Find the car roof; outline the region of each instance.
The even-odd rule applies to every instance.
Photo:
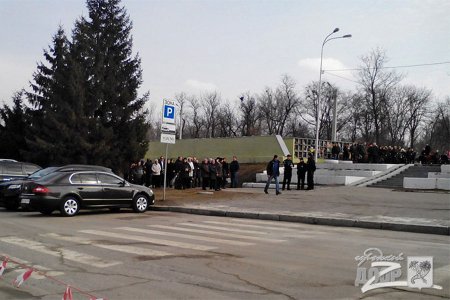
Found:
[[[112,169],[103,166],[93,165],[73,164],[68,164],[70,165],[66,165],[58,167],[57,167],[56,171],[71,171],[84,170],[101,171],[108,172],[112,172]]]

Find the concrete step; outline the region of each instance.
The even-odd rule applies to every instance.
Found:
[[[432,166],[413,166],[409,168],[403,172],[385,180],[376,183],[370,186],[372,187],[395,188],[403,188],[403,182],[405,177],[414,178],[428,178],[428,172],[438,172],[441,170],[440,166],[434,165]]]

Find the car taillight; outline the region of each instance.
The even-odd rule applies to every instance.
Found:
[[[50,191],[47,187],[43,186],[38,186],[34,188],[33,187],[32,192],[35,194],[46,194]]]

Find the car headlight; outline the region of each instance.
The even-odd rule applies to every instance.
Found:
[[[15,184],[8,186],[8,189],[20,189],[21,187],[21,185]]]

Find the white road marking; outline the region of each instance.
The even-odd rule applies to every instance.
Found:
[[[10,260],[8,263],[7,269],[13,269],[13,272],[18,273],[23,273],[26,267],[30,267],[34,268],[40,272],[33,272],[31,276],[31,278],[38,279],[38,280],[47,278],[43,275],[51,276],[54,277],[64,275],[64,272],[57,271],[53,271],[50,269],[46,267],[39,265],[34,265],[31,263],[25,260],[5,254]],[[16,262],[11,262],[14,261]]]
[[[149,243],[170,246],[195,250],[206,251],[217,249],[217,247],[207,246],[173,241],[161,239],[151,238],[143,236],[116,233],[116,232],[113,233],[104,231],[92,230],[81,230],[83,231],[78,231],[83,233],[96,235],[109,237],[123,239],[139,241]]]
[[[204,223],[220,225],[227,226],[250,228],[256,228],[263,229],[269,231],[285,231],[283,232],[295,230],[295,228],[285,228],[273,227],[272,224],[263,226],[262,225],[244,224],[231,223],[216,221],[203,221]]]
[[[90,240],[90,239],[78,236],[64,236],[59,234],[53,233],[46,233],[44,234],[40,234],[40,236],[52,238],[59,240],[62,240],[76,243],[85,245],[89,245],[92,244],[92,240]]]
[[[103,268],[121,264],[121,262],[115,261],[106,261],[94,256],[87,254],[78,252],[71,250],[60,248],[56,251],[50,248],[39,242],[13,237],[2,237],[0,241],[12,244],[56,257],[60,257],[64,260],[74,261],[78,263],[85,264],[99,268]]]
[[[111,244],[101,244],[97,241],[93,241],[89,239],[83,237],[75,236],[65,236],[54,233],[40,234],[43,236],[65,241],[76,242],[78,243],[115,251],[127,253],[140,255],[161,257],[175,255],[172,253],[166,252],[164,251],[154,250],[142,247],[131,246],[127,245]]]
[[[244,242],[231,240],[219,239],[215,238],[207,237],[192,235],[177,233],[170,232],[164,231],[165,232],[152,230],[143,229],[128,227],[120,227],[118,228],[114,228],[117,229],[148,234],[161,235],[166,236],[177,237],[181,238],[198,240],[202,241],[220,243],[229,245],[242,246],[246,246],[255,245],[252,243]]]
[[[248,219],[240,218],[232,218],[231,220],[234,222],[239,222],[237,223],[231,223],[236,225],[239,223],[261,225],[269,225],[281,228],[294,229],[292,230],[299,229],[305,229],[305,225],[312,225],[310,224],[295,224],[297,223],[279,221],[265,220]],[[329,227],[329,228],[324,229],[323,228],[321,233],[327,233],[330,231],[337,231],[341,232],[343,228],[337,228]],[[346,227],[345,230],[348,231],[357,232],[361,232],[364,230],[362,229],[358,229]],[[313,231],[317,234],[317,230]]]
[[[268,233],[266,232],[260,231],[246,230],[233,228],[225,227],[214,226],[203,224],[198,224],[192,223],[186,222],[188,223],[178,223],[178,225],[181,225],[195,227],[210,229],[221,230],[219,231],[235,232],[239,233],[258,234],[265,235]]]
[[[277,227],[294,228],[303,228],[305,224],[294,224],[287,222],[278,221],[266,220],[249,219],[239,218],[233,218],[229,220],[233,222],[252,224],[259,225],[267,225],[269,224]],[[232,223],[235,224],[237,223]]]
[[[176,230],[180,231],[196,233],[207,234],[213,234],[228,237],[243,239],[253,240],[266,242],[277,243],[284,242],[287,240],[274,239],[259,237],[243,235],[213,231],[209,230],[203,230],[188,228],[170,226],[158,225],[149,225],[147,226],[154,227],[164,229]],[[193,225],[190,223],[180,223],[180,225]]]

